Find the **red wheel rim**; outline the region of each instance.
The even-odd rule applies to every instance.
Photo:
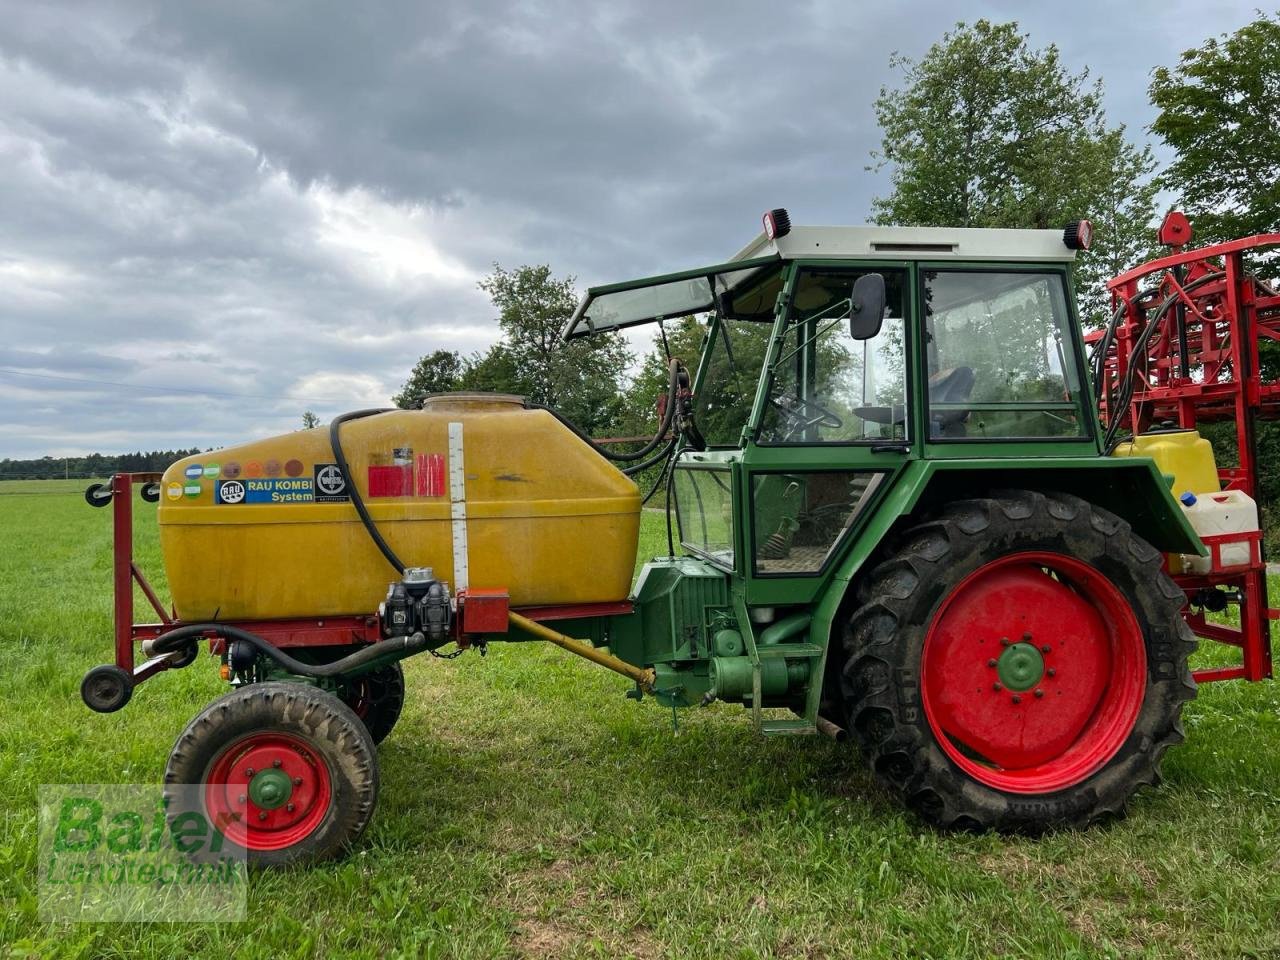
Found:
[[[1145,646],[1141,629],[1125,596],[1095,568],[1067,555],[1027,551],[1003,557],[974,571],[946,598],[929,625],[922,657],[922,698],[925,715],[938,742],[953,762],[974,779],[1000,790],[1017,793],[1047,793],[1080,783],[1112,759],[1130,735],[1142,704],[1146,683]]]
[[[216,756],[205,784],[205,802],[208,815],[229,840],[249,850],[280,850],[299,843],[312,834],[327,814],[332,802],[331,780],[325,761],[301,738],[281,732],[253,733],[232,742]]]

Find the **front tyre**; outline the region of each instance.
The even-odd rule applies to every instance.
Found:
[[[345,704],[323,691],[298,681],[249,684],[220,698],[194,718],[175,743],[165,774],[165,795],[170,813],[193,808],[222,833],[227,844],[244,852],[250,865],[273,866],[330,859],[339,855],[357,839],[372,817],[378,790],[377,752],[365,726]]]
[[[1161,555],[1115,516],[1074,496],[1016,491],[951,504],[905,533],[859,588],[859,603],[845,630],[842,684],[849,724],[877,776],[926,819],[943,827],[1035,832],[1054,826],[1082,826],[1120,813],[1139,786],[1156,782],[1163,751],[1181,740],[1180,707],[1196,693],[1186,661],[1196,642],[1180,615],[1185,596],[1161,570]]]

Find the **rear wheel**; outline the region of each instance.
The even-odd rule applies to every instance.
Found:
[[[375,744],[380,744],[391,732],[398,720],[404,703],[405,683],[401,664],[397,662],[364,674],[344,685],[341,698],[365,724]]]
[[[1077,498],[1020,491],[952,504],[907,532],[864,582],[846,631],[843,688],[850,727],[878,776],[924,817],[942,826],[1034,832],[1055,825],[1081,826],[1120,812],[1137,788],[1157,781],[1161,754],[1181,739],[1180,706],[1196,692],[1186,663],[1195,641],[1179,614],[1184,595],[1161,570],[1161,556],[1118,518]]]
[[[190,723],[174,746],[165,774],[165,794],[170,818],[192,809],[223,833],[227,845],[244,852],[250,864],[266,867],[334,858],[359,837],[373,815],[378,787],[377,754],[367,729],[345,704],[322,690],[295,681],[251,684],[216,700]]]

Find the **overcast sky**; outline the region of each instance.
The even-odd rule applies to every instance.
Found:
[[[918,56],[958,18],[1018,19],[1037,47],[1056,42],[1071,70],[1087,65],[1106,82],[1108,115],[1140,139],[1152,117],[1145,93],[1151,67],[1175,62],[1180,50],[1251,20],[1256,2],[892,3],[598,2],[215,3],[0,3],[0,458],[218,445],[295,428],[307,407],[323,416],[388,400],[419,356],[438,348],[478,351],[496,339],[494,314],[475,283],[493,264],[548,263],[583,286],[723,260],[756,234],[763,209],[786,205],[797,223],[862,223],[886,176],[865,170],[878,139],[871,104],[880,85],[897,82],[887,63],[893,50]]]

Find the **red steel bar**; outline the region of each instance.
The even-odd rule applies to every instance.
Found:
[[[116,664],[132,674],[134,666],[133,627],[134,620],[133,589],[132,475],[120,472],[111,478],[114,554],[114,623]]]

